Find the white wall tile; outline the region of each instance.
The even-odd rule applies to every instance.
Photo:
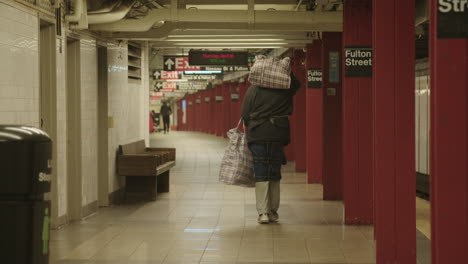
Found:
[[[82,142],[81,146],[82,156],[82,194],[83,196],[82,205],[87,205],[97,200],[98,173],[97,162],[98,119],[97,110],[98,79],[97,70],[97,52],[96,41],[92,39],[80,39],[81,65],[81,130]]]
[[[27,12],[4,3],[0,3],[0,56],[2,59],[2,64],[0,67],[0,100],[2,100],[2,105],[0,108],[0,123],[23,124],[39,126],[39,74],[38,31],[38,17]]]
[[[60,42],[62,42],[62,47],[66,47],[66,41],[58,39],[56,42],[56,52],[57,96],[57,169],[58,207],[58,216],[60,217],[67,214],[67,161],[67,129],[66,84],[66,66],[64,49],[60,53]]]

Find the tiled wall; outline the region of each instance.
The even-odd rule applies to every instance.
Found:
[[[97,155],[98,125],[97,102],[98,86],[97,53],[96,40],[84,38],[80,40],[81,70],[81,132],[82,140],[81,144],[82,158],[82,205],[87,205],[97,200],[97,188],[98,184],[97,167]]]
[[[39,73],[38,32],[38,19],[36,15],[25,10],[0,2],[0,56],[2,63],[0,63],[0,124],[23,124],[35,126],[39,126]]]
[[[0,0],[0,57],[2,61],[0,65],[0,124],[25,124],[39,127],[39,61],[38,40],[39,32],[38,17],[36,13],[12,1],[6,1]],[[146,44],[143,48],[142,61],[142,81],[137,83],[129,83],[127,75],[127,44],[110,43],[108,51],[108,68],[109,102],[108,115],[114,118],[114,128],[109,128],[109,192],[116,190],[123,186],[123,179],[115,175],[115,162],[117,145],[144,138],[148,143],[149,80],[148,74],[148,49]],[[82,205],[88,205],[98,199],[97,141],[98,137],[97,95],[98,87],[97,62],[97,52],[96,41],[89,37],[82,36],[80,41],[81,61],[82,153],[82,170],[83,198]],[[57,39],[57,140],[58,160],[57,175],[58,197],[58,217],[67,214],[67,99],[66,74],[66,38]],[[62,35],[65,36],[65,26]]]
[[[109,98],[109,116],[113,117],[114,121],[114,128],[110,129],[109,137],[109,189],[111,192],[123,187],[123,178],[116,176],[115,165],[116,153],[119,145],[142,139],[148,141],[149,135],[148,131],[149,105],[149,84],[148,69],[147,65],[148,61],[148,49],[146,44],[142,48],[142,81],[129,81],[127,75],[128,56],[126,44],[117,45],[115,44],[110,44],[108,50],[108,65],[109,72],[108,76]]]
[[[108,115],[114,119],[114,127],[109,130],[109,189],[111,192],[123,186],[123,179],[115,176],[116,175],[115,166],[116,154],[119,144],[128,143],[133,128],[129,126],[129,111],[131,100],[129,100],[128,77],[128,53],[126,44],[120,43],[120,45],[114,44],[108,44],[108,101]]]
[[[66,58],[65,51],[66,43],[65,39],[57,39],[56,44],[57,53],[56,51],[57,83],[57,157],[57,175],[58,197],[58,216],[64,216],[67,212],[67,117],[66,94]],[[63,45],[59,45],[61,41]]]

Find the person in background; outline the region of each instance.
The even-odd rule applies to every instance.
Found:
[[[280,204],[280,192],[281,166],[286,164],[286,158],[284,152],[284,147],[290,143],[290,130],[288,116],[293,113],[293,97],[301,84],[291,73],[291,84],[290,89],[283,90],[259,87],[254,85],[247,90],[242,106],[241,115],[247,128],[246,134],[249,148],[252,152],[254,163],[256,201],[256,205],[259,216],[257,221],[262,224],[279,221],[278,209]]]
[[[170,115],[172,114],[172,110],[170,106],[168,105],[166,101],[164,101],[163,104],[160,109],[160,113],[162,116],[163,117],[164,133],[169,133],[170,123]]]

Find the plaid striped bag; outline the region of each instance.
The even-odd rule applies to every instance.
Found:
[[[225,151],[222,161],[219,177],[219,181],[228,185],[234,185],[246,187],[255,187],[255,179],[253,165],[253,159],[252,154],[249,149],[247,143],[246,135],[238,129],[241,121],[240,120],[237,127],[229,130],[227,133],[229,140],[229,144]]]
[[[291,70],[290,65],[290,59],[291,58],[287,57],[281,60],[275,57],[260,55],[255,56],[255,62],[250,71],[249,78],[249,82],[254,85],[266,88],[281,89],[289,89],[291,81],[290,74]]]

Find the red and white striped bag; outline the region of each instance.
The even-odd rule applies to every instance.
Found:
[[[249,82],[254,85],[266,88],[281,89],[290,89],[291,79],[290,74],[291,70],[290,65],[290,58],[286,57],[282,59],[279,59],[274,57],[261,55],[257,55],[255,58],[255,62],[250,71],[249,78]]]

